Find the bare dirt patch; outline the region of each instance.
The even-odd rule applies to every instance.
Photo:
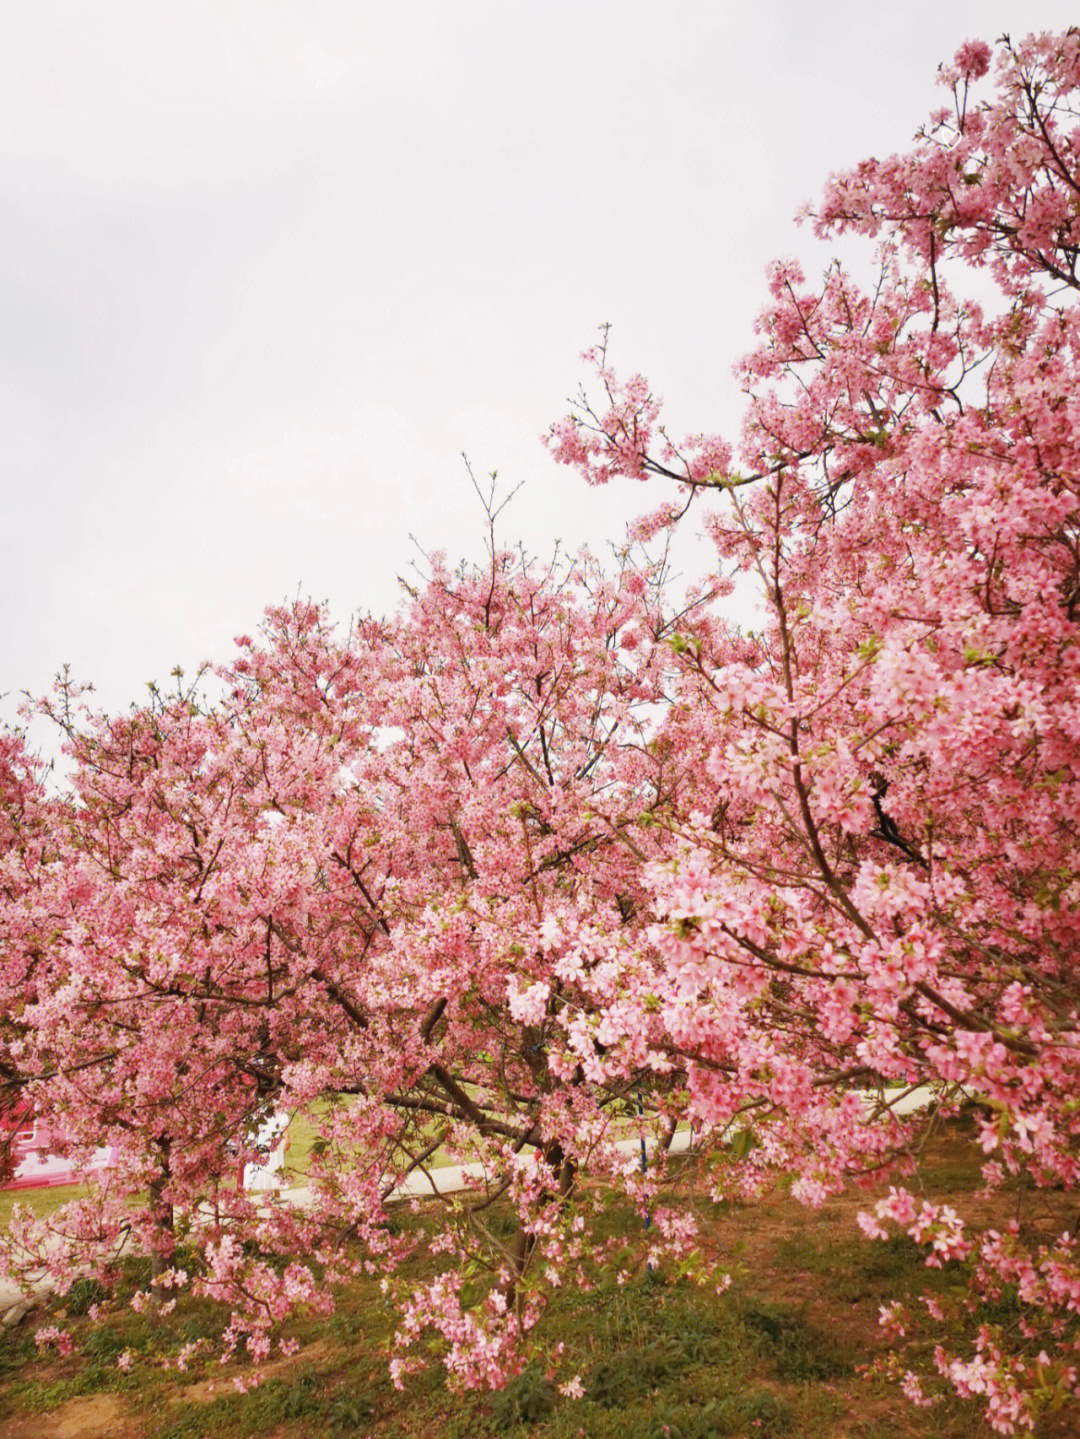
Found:
[[[0,1439],[133,1439],[140,1431],[126,1418],[121,1401],[114,1395],[100,1394],[72,1399],[55,1410],[0,1422]]]

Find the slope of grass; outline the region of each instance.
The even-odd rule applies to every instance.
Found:
[[[230,1383],[241,1367],[219,1365],[212,1346],[228,1315],[185,1293],[168,1320],[112,1303],[94,1321],[87,1311],[99,1296],[89,1280],[0,1339],[0,1434],[6,1439],[181,1439],[333,1439],[344,1434],[386,1439],[463,1439],[491,1434],[516,1439],[695,1439],[766,1435],[813,1439],[969,1439],[988,1433],[975,1407],[951,1399],[928,1411],[912,1408],[895,1387],[861,1372],[885,1347],[877,1322],[879,1305],[940,1282],[906,1238],[873,1244],[860,1237],[852,1218],[865,1199],[843,1196],[816,1212],[803,1210],[780,1192],[757,1206],[706,1205],[704,1245],[735,1280],[726,1294],[645,1270],[624,1286],[611,1283],[587,1293],[562,1290],[543,1322],[546,1336],[565,1344],[564,1365],[557,1377],[531,1365],[499,1394],[451,1394],[439,1366],[407,1377],[402,1392],[391,1386],[386,1351],[395,1322],[374,1276],[341,1291],[334,1315],[298,1317],[289,1328],[301,1347],[294,1357],[273,1357],[262,1387],[242,1395]],[[955,1145],[930,1172],[936,1198],[955,1197],[970,1189],[973,1171],[963,1146]],[[46,1322],[64,1326],[76,1341],[74,1354],[36,1353],[32,1331]],[[1063,1439],[1080,1431],[1080,1415],[1047,1418],[1038,1439]],[[421,1247],[408,1270],[417,1280],[430,1274],[440,1261]],[[174,1363],[185,1344],[208,1340],[184,1373]],[[615,1206],[607,1221],[615,1231],[637,1227],[635,1216]],[[563,1397],[557,1382],[577,1372],[585,1397]],[[146,1283],[143,1261],[129,1262],[128,1289]],[[395,1222],[407,1230],[424,1219],[403,1210]],[[125,1349],[135,1357],[130,1375],[116,1366]]]

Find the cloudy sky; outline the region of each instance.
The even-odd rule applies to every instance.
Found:
[[[794,253],[816,272],[826,255],[791,219],[832,170],[903,146],[935,101],[934,70],[965,39],[1070,24],[1076,6],[1056,0],[833,0],[828,7],[785,0],[458,1],[260,0],[5,3],[0,65],[2,204],[0,360],[0,591],[0,693],[43,692],[64,661],[113,709],[141,696],[146,680],[230,654],[231,636],[254,627],[264,606],[299,593],[329,600],[336,615],[391,609],[413,555],[409,535],[454,557],[478,554],[481,517],[460,457],[525,487],[506,514],[504,536],[545,552],[555,538],[602,547],[644,497],[631,488],[589,491],[548,459],[538,440],[584,375],[578,355],[609,321],[615,365],[648,373],[676,429],[737,430],[740,405],[730,366],[750,346],[768,259]]]

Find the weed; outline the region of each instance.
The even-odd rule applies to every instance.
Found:
[[[776,1378],[791,1382],[828,1379],[852,1373],[852,1363],[833,1334],[827,1334],[807,1322],[800,1311],[780,1306],[747,1301],[740,1307],[740,1319],[748,1329],[759,1336],[759,1348]]]
[[[675,1403],[656,1406],[651,1413],[634,1422],[623,1431],[626,1439],[713,1439],[752,1432],[764,1435],[787,1433],[790,1429],[792,1418],[790,1405],[767,1390],[753,1390],[712,1400],[701,1406]]]
[[[497,1433],[521,1424],[531,1425],[547,1419],[555,1409],[556,1395],[553,1387],[536,1365],[530,1366],[508,1383],[504,1389],[493,1396],[490,1406],[491,1422],[489,1427]]]
[[[329,1403],[327,1415],[332,1426],[345,1430],[358,1428],[375,1417],[376,1407],[369,1397],[350,1391],[340,1391]]]

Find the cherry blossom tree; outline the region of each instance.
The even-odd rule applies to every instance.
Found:
[[[648,1204],[663,1168],[646,1175],[615,1146],[626,1120],[670,1138],[682,1063],[640,1042],[608,1063],[585,1022],[620,1000],[623,974],[640,990],[660,957],[639,939],[649,915],[642,865],[670,847],[666,829],[641,825],[641,813],[675,802],[686,768],[650,746],[670,677],[674,618],[661,608],[662,567],[623,558],[612,574],[587,557],[538,566],[491,546],[488,565],[451,573],[440,558],[396,622],[361,621],[343,638],[313,605],[270,611],[262,637],[244,638],[214,701],[182,688],[118,719],[95,715],[66,687],[46,707],[65,731],[74,771],[44,905],[52,916],[49,980],[28,997],[22,1091],[60,1121],[73,1153],[110,1142],[118,1153],[106,1190],[39,1225],[22,1216],[8,1238],[12,1264],[49,1267],[61,1286],[89,1263],[105,1278],[124,1245],[155,1254],[156,1303],[175,1278],[177,1238],[202,1256],[187,1276],[197,1289],[236,1306],[224,1342],[264,1359],[278,1326],[297,1303],[321,1306],[356,1264],[378,1263],[389,1278],[409,1247],[388,1230],[386,1206],[395,1187],[437,1152],[484,1167],[464,1196],[444,1199],[431,1222],[435,1244],[451,1261],[429,1288],[399,1291],[403,1351],[431,1329],[447,1342],[446,1366],[459,1382],[499,1384],[524,1361],[524,1338],[565,1276],[586,1287],[612,1245],[594,1237],[595,1199],[577,1184],[582,1164]],[[311,1113],[321,1119],[309,1206],[259,1213],[262,1196],[238,1194],[230,1181],[270,1109]],[[570,907],[606,960],[556,963],[544,940]],[[684,1230],[659,1214],[649,1242],[655,1254],[683,1249]],[[690,601],[678,623],[707,631],[715,584]],[[512,1203],[520,1226],[512,1240],[488,1222],[496,1200]]]
[[[991,96],[975,99],[993,58],[986,44],[966,44],[940,76],[951,97],[906,152],[834,177],[811,221],[821,237],[851,232],[878,240],[876,283],[862,287],[837,264],[813,287],[792,262],[773,266],[759,345],[740,365],[748,406],[739,471],[718,437],[671,442],[645,380],[618,381],[602,350],[593,353],[605,403],[585,402],[551,433],[553,453],[593,481],[666,476],[677,495],[638,527],[655,533],[702,493],[721,499],[705,521],[721,572],[755,579],[765,621],[737,650],[690,637],[677,643],[681,672],[664,734],[674,748],[705,728],[707,755],[694,809],[654,813],[680,844],[678,855],[647,867],[661,924],[648,937],[665,955],[664,1026],[689,1066],[689,1113],[710,1126],[739,1125],[751,1144],[741,1186],[778,1165],[797,1171],[795,1192],[810,1204],[891,1161],[913,1168],[928,1122],[896,1113],[903,1092],[925,1085],[938,1115],[973,1099],[985,1181],[1076,1190],[1080,1176],[1080,996],[1074,963],[1080,931],[1080,438],[1077,365],[1080,222],[1080,34],[1001,41]],[[979,1395],[999,1432],[1031,1426],[1041,1408],[1078,1394],[1080,1260],[1074,1234],[986,1229],[897,1189],[863,1220],[872,1235],[893,1221],[928,1247],[928,1264],[966,1260],[972,1287],[961,1304],[984,1317],[968,1354],[936,1347],[931,1368],[961,1393]],[[992,1318],[1003,1297],[1015,1305],[1011,1325]]]

